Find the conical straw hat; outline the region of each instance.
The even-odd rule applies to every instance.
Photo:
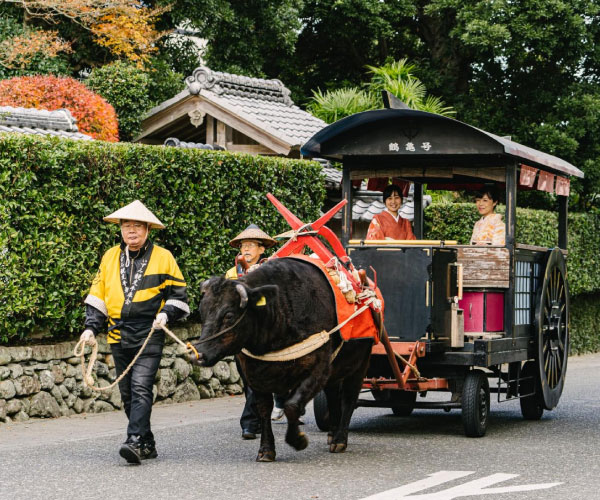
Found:
[[[119,224],[123,220],[133,220],[148,223],[150,228],[161,229],[166,228],[155,215],[139,200],[135,200],[135,201],[126,206],[103,218],[104,221]]]
[[[260,241],[265,248],[269,248],[276,244],[276,241],[263,231],[255,224],[251,224],[243,231],[228,243],[232,246],[238,249],[241,245],[242,240],[255,240]]]

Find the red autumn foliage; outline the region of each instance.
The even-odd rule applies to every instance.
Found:
[[[81,133],[90,134],[94,139],[114,142],[118,142],[118,125],[117,116],[113,107],[104,99],[90,90],[77,80],[70,78],[47,75],[45,76],[32,76],[18,77],[6,80],[0,80],[0,106],[7,106],[44,109],[51,111],[65,108],[69,110],[77,121],[77,125]]]

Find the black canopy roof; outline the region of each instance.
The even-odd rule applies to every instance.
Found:
[[[511,160],[557,174],[583,178],[583,172],[571,164],[559,158],[495,135],[456,120],[439,115],[410,109],[384,109],[354,114],[324,128],[311,137],[301,150],[303,156],[324,158],[345,162],[350,160],[361,168],[372,171],[394,167],[428,169],[451,166],[463,169],[479,168],[483,170],[496,168],[504,165]]]

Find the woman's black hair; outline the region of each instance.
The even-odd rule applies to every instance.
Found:
[[[402,187],[401,189],[398,185],[392,184],[390,184],[384,189],[383,194],[383,199],[384,205],[387,198],[388,198],[395,192],[399,195],[403,202],[404,198],[402,192]]]
[[[479,199],[486,195],[494,202],[498,202],[500,197],[499,190],[495,184],[486,184],[482,189],[475,192],[475,199]]]

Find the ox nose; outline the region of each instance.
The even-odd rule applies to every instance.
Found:
[[[188,361],[192,364],[198,366],[202,366],[203,364],[203,357],[202,353],[196,353],[198,354],[191,352],[193,353],[188,353],[187,358],[188,356]]]

